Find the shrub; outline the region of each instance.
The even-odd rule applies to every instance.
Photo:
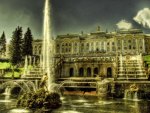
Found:
[[[20,97],[17,102],[17,106],[20,107],[26,107],[32,109],[42,109],[40,108],[47,109],[56,109],[60,107],[62,103],[60,99],[60,98],[59,94],[54,92],[50,93],[44,90],[44,88],[39,89],[38,91],[30,93],[25,93],[21,96]]]

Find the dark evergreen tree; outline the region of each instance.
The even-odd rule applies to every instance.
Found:
[[[5,33],[3,32],[0,38],[0,51],[3,55],[6,51],[6,40]]]
[[[28,28],[24,36],[23,43],[23,56],[31,56],[33,51],[32,47],[32,43],[33,39],[32,34],[30,28]]]
[[[22,27],[17,27],[15,31],[13,33],[10,47],[11,49],[10,50],[10,55],[11,53],[10,57],[11,56],[10,60],[13,66],[18,64],[21,63],[22,59]]]

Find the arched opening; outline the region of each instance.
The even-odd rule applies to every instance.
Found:
[[[112,77],[112,68],[110,67],[108,68],[107,69],[107,77],[110,78]]]
[[[69,72],[69,76],[72,77],[74,76],[74,69],[72,68],[70,68]]]
[[[94,77],[95,77],[99,74],[98,71],[99,71],[98,68],[94,68]]]
[[[16,95],[18,95],[20,93],[21,89],[19,86],[15,86],[13,89],[12,87],[11,94]]]
[[[82,77],[84,76],[84,70],[85,69],[81,68],[79,70],[79,76]]]
[[[87,68],[87,76],[90,77],[91,77],[91,68]]]

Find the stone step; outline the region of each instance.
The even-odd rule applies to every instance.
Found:
[[[38,77],[42,77],[44,75],[25,75],[25,77],[32,77],[33,78]]]

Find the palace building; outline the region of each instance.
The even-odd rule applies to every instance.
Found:
[[[120,64],[118,63],[122,55],[123,59],[128,59],[128,56],[142,55],[142,56],[150,54],[150,36],[144,34],[141,30],[137,29],[124,30],[120,30],[116,32],[107,33],[100,30],[100,27],[98,27],[96,32],[93,32],[89,34],[84,34],[83,32],[80,34],[74,34],[60,35],[56,37],[55,42],[55,56],[56,74],[57,78],[78,77],[96,77],[113,78],[117,78],[120,76],[118,72],[119,68],[118,68]],[[33,54],[39,56],[41,55],[42,49],[42,40],[35,40],[33,43]],[[135,72],[130,72],[133,73]]]

